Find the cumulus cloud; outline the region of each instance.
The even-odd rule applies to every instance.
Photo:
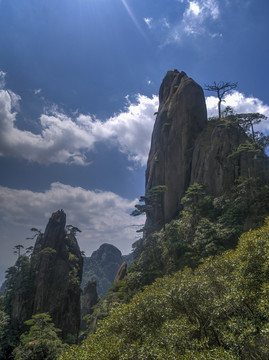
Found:
[[[35,192],[27,190],[17,190],[0,186],[0,198],[1,206],[0,211],[1,223],[9,225],[9,234],[11,228],[28,228],[28,237],[30,233],[29,229],[33,227],[44,230],[51,213],[63,208],[67,215],[67,224],[71,224],[78,227],[83,232],[78,235],[78,238],[81,248],[86,251],[88,255],[99,247],[104,242],[112,243],[116,246],[120,248],[123,253],[127,253],[131,251],[131,244],[136,240],[137,236],[136,231],[139,225],[143,224],[144,220],[143,216],[139,218],[129,216],[138,200],[129,200],[121,197],[113,192],[103,191],[91,191],[78,187],[74,187],[57,182],[51,184],[51,188],[43,192]],[[19,243],[22,239],[22,232],[17,234],[17,238],[11,241]]]
[[[233,108],[234,113],[260,113],[264,115],[269,118],[269,106],[265,104],[259,99],[252,96],[245,96],[242,92],[234,91],[226,96],[222,104],[222,109],[224,109],[227,105]],[[218,98],[214,96],[210,96],[206,98],[207,109],[208,113],[208,117],[217,116],[218,112],[217,108],[218,104]],[[263,121],[257,128],[261,131],[269,132],[269,125],[267,121]]]
[[[121,112],[111,117],[105,121],[100,121],[91,115],[77,114],[72,118],[54,109],[49,113],[40,115],[40,133],[37,134],[19,129],[16,125],[16,111],[20,97],[9,90],[2,89],[0,92],[0,156],[5,156],[20,157],[29,161],[33,161],[41,163],[61,163],[83,165],[87,165],[86,154],[93,149],[96,142],[101,141],[109,141],[119,147],[120,151],[128,155],[129,159],[138,162],[144,166],[149,148],[150,136],[154,121],[154,112],[156,112],[158,105],[158,100],[157,96],[148,97],[138,94],[134,103],[128,102],[128,106]]]

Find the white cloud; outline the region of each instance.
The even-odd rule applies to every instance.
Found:
[[[220,18],[219,0],[183,0],[181,1],[177,0],[183,4],[184,8],[180,18],[180,13],[177,22],[168,22],[166,18],[161,20],[161,28],[164,34],[164,39],[162,42],[161,47],[165,46],[172,43],[181,43],[187,37],[200,35],[205,34],[212,37],[212,38],[221,37],[222,35],[216,32],[212,34],[209,29],[210,27],[209,25],[212,21],[215,22]]]
[[[244,94],[237,91],[234,91],[226,96],[224,99],[224,102],[222,102],[222,111],[227,106],[233,107],[234,113],[260,113],[264,115],[269,118],[269,106],[265,104],[259,99],[252,96],[245,96]],[[217,116],[218,110],[217,111],[218,101],[217,97],[213,96],[210,96],[206,98],[207,109],[208,113],[208,117]],[[268,121],[264,121],[256,128],[262,131],[269,132],[269,125]]]
[[[205,33],[206,29],[206,25],[209,20],[217,20],[220,13],[217,1],[215,0],[199,0],[195,1],[189,1],[188,3],[189,7],[185,11],[183,15],[183,19],[182,23],[184,32],[188,35]]]
[[[144,18],[144,21],[150,30],[152,27],[152,20],[154,20],[150,17],[151,18]]]
[[[96,142],[101,141],[109,141],[119,147],[120,151],[128,155],[130,160],[139,162],[144,166],[148,154],[150,142],[150,137],[154,121],[153,113],[157,110],[158,104],[158,100],[157,96],[148,97],[138,94],[135,103],[131,103],[128,99],[128,106],[120,113],[102,122],[91,115],[78,114],[71,118],[64,114],[54,109],[48,114],[42,114],[40,118],[40,134],[35,134],[31,132],[18,129],[16,125],[16,113],[14,110],[18,108],[20,97],[15,94],[11,91],[2,89],[0,92],[0,156],[7,156],[18,157],[41,163],[62,163],[82,165],[87,165],[86,154],[93,149]]]
[[[35,95],[39,95],[37,94],[41,93],[42,89],[40,87],[39,89],[35,89],[34,92]]]
[[[78,235],[78,239],[81,247],[89,255],[100,246],[104,242],[112,243],[119,248],[124,253],[129,253],[131,250],[131,244],[136,240],[138,235],[136,231],[140,225],[145,221],[144,217],[132,217],[129,215],[134,209],[137,200],[129,200],[121,197],[112,192],[102,191],[92,191],[81,188],[62,184],[57,182],[51,184],[51,188],[44,192],[34,192],[27,190],[16,190],[0,186],[0,200],[1,204],[0,211],[1,224],[0,225],[1,231],[5,228],[3,224],[7,226],[6,234],[10,234],[11,229],[18,229],[17,232],[12,233],[12,240],[7,241],[10,253],[15,244],[19,243],[27,236],[31,236],[30,228],[35,227],[44,231],[51,213],[63,208],[67,215],[67,224],[71,224],[78,227],[83,232]],[[7,236],[1,232],[2,243]],[[23,242],[27,246],[31,245],[28,240]],[[1,251],[1,256],[8,256]]]
[[[187,9],[187,13],[185,13],[189,16],[193,16],[191,15],[198,16],[201,12],[201,11],[200,7],[198,3],[194,1],[190,1],[189,4],[189,8]]]
[[[163,18],[161,21],[162,27],[168,29],[170,29],[171,26],[167,19],[168,18]]]

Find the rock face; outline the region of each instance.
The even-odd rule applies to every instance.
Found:
[[[21,255],[16,262],[15,266],[10,268],[10,273],[8,283],[8,292],[6,299],[11,319],[11,327],[20,335],[25,329],[24,321],[29,319],[34,314],[46,312],[50,314],[56,327],[63,331],[59,334],[64,340],[69,333],[77,338],[80,326],[80,287],[82,275],[83,261],[74,231],[67,232],[65,228],[66,222],[66,215],[62,210],[53,213],[49,221],[44,234],[40,234],[37,239],[30,259],[25,255]]]
[[[243,151],[236,154],[239,145],[245,143],[248,138],[242,128],[234,123],[223,127],[223,122],[217,122],[209,122],[207,126],[197,139],[195,145],[192,158],[192,167],[190,185],[195,182],[206,185],[209,192],[213,195],[220,195],[224,192],[229,191],[238,177],[250,178],[251,177],[255,178],[259,177],[263,183],[267,183],[269,176],[268,157],[262,152]]]
[[[85,286],[82,293],[81,302],[81,319],[82,317],[81,326],[81,330],[85,330],[87,324],[85,320],[82,319],[87,315],[92,313],[92,307],[97,303],[98,299],[97,291],[96,286],[96,281],[94,280],[89,280]]]
[[[122,255],[119,249],[114,246],[110,244],[102,244],[98,250],[94,251],[90,257],[84,259],[84,263],[82,285],[83,287],[89,280],[93,279],[97,281],[97,292],[100,297],[104,297],[106,293],[110,286],[112,286],[113,282],[118,270],[124,261],[127,260],[125,256]],[[131,257],[128,257],[128,260],[131,261]]]
[[[184,73],[176,70],[167,73],[161,85],[159,95],[159,108],[152,136],[151,148],[149,154],[146,172],[146,195],[161,185],[166,186],[166,191],[159,193],[158,206],[153,204],[152,208],[147,209],[147,218],[145,228],[145,235],[160,229],[177,215],[181,198],[187,188],[195,182],[206,185],[208,192],[214,195],[219,195],[231,188],[238,177],[259,177],[264,183],[268,183],[269,173],[268,157],[262,152],[248,151],[237,152],[239,145],[246,142],[248,138],[242,128],[238,125],[221,121],[207,121],[206,105],[202,88]]]
[[[176,71],[168,71],[161,85],[159,95],[159,108],[152,135],[151,148],[149,154],[146,172],[146,194],[151,189],[160,185],[164,185],[168,188],[162,195],[161,207],[155,207],[147,213],[146,228],[146,232],[151,232],[152,228],[159,230],[164,224],[168,222],[177,214],[179,206],[180,199],[190,183],[192,160],[192,155],[196,140],[200,133],[207,125],[207,114],[204,96],[202,88],[183,72]]]
[[[118,271],[114,280],[114,283],[116,283],[121,280],[126,276],[127,272],[127,263],[125,262],[123,262],[119,269],[118,270]]]
[[[83,260],[81,254],[77,241],[73,233],[67,234],[65,229],[66,221],[66,215],[62,210],[53,213],[46,228],[45,233],[37,239],[32,257],[33,261],[32,265],[34,274],[33,314],[38,313],[47,312],[51,315],[56,327],[62,330],[61,335],[64,339],[68,333],[77,337],[80,326],[80,286],[82,275]]]

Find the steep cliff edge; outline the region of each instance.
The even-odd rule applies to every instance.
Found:
[[[194,81],[183,72],[176,71],[168,71],[161,85],[159,95],[159,107],[152,135],[151,146],[148,159],[146,173],[146,195],[150,189],[160,185],[164,185],[168,188],[162,195],[162,207],[153,207],[147,214],[146,227],[146,232],[151,232],[152,229],[158,230],[162,227],[164,223],[168,223],[178,212],[180,199],[190,183],[192,160],[192,155],[196,139],[201,132],[207,125],[207,114],[204,96],[202,88]]]
[[[240,145],[246,143],[249,139],[247,135],[239,125],[230,121],[207,121],[206,105],[202,88],[184,73],[176,70],[167,73],[161,85],[159,93],[159,107],[152,135],[151,146],[148,159],[146,173],[146,197],[151,198],[153,189],[158,194],[158,186],[160,191],[156,204],[149,204],[146,211],[147,218],[145,226],[145,236],[154,231],[158,231],[173,219],[179,211],[181,198],[189,186],[196,182],[205,185],[208,192],[213,195],[220,195],[232,187],[236,179],[240,177],[251,178],[259,178],[264,184],[268,183],[269,173],[269,163],[268,158],[262,150],[258,151],[254,150],[237,151]]]

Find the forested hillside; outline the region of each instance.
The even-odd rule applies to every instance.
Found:
[[[128,303],[114,308],[109,317],[101,322],[95,334],[91,336],[78,347],[74,345],[58,359],[64,360],[79,359],[83,360],[98,359],[102,360],[117,359],[230,359],[269,359],[269,289],[268,285],[269,273],[269,218],[264,225],[257,230],[250,231],[242,235],[235,250],[227,250],[222,255],[206,258],[196,270],[186,268],[171,275],[165,276],[156,280],[153,285],[147,286]]]

